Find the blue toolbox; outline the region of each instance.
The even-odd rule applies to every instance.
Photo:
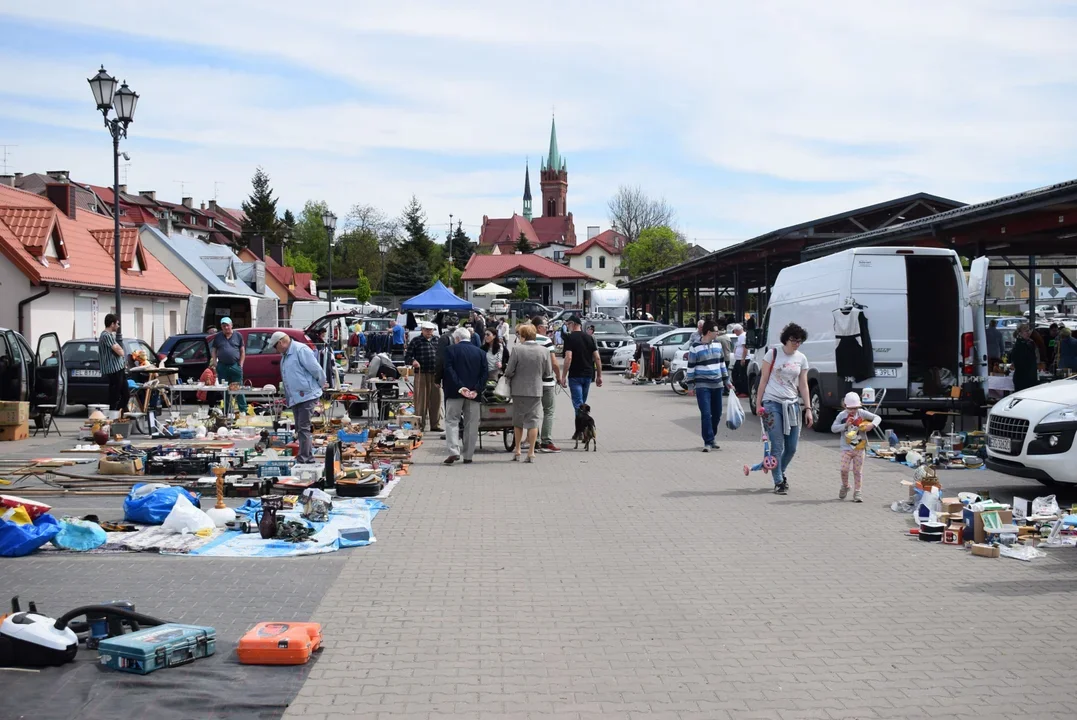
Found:
[[[170,623],[100,641],[98,648],[100,664],[116,670],[145,675],[156,670],[184,664],[215,654],[216,630],[210,627]]]

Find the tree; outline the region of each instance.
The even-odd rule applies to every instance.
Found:
[[[520,235],[518,237],[514,246],[514,251],[524,254],[530,254],[534,252],[534,248],[530,243],[524,232],[521,231]]]
[[[521,278],[517,284],[512,296],[516,300],[527,300],[530,296],[530,292],[527,281]]]
[[[296,219],[294,215],[290,209],[286,209],[282,217],[282,222],[285,227],[289,229],[294,229],[296,225]]]
[[[430,286],[432,274],[425,259],[412,249],[398,249],[391,254],[386,267],[386,290],[393,294],[411,297],[425,290]]]
[[[672,266],[682,262],[688,258],[689,244],[668,226],[644,229],[636,241],[626,245],[622,257],[622,265],[627,271],[630,277],[634,278]]]
[[[318,267],[316,262],[305,255],[296,251],[291,248],[285,248],[284,255],[285,265],[290,267],[297,273],[310,273],[315,280],[319,279]]]
[[[635,242],[646,229],[673,225],[675,213],[664,198],[656,200],[648,197],[639,186],[631,187],[622,185],[608,203],[609,219],[613,229],[626,236],[628,243]]]
[[[298,219],[293,218],[294,223],[289,244],[292,259],[302,257],[315,268],[315,275],[319,278],[328,277],[328,240],[322,218],[326,205],[323,201],[307,200]]]
[[[361,304],[368,302],[372,296],[372,292],[370,283],[362,269],[358,271],[356,291],[355,292],[356,300]]]
[[[242,233],[238,243],[245,248],[252,237],[259,235],[263,237],[267,246],[280,242],[283,236],[282,225],[277,216],[277,200],[273,196],[269,177],[259,165],[252,179],[252,192],[247,201],[242,202],[242,207],[245,217],[242,223]]]
[[[403,211],[400,222],[405,236],[401,248],[415,251],[429,263],[436,244],[431,240],[427,229],[425,212],[417,199],[413,194],[408,206]]]
[[[475,245],[468,236],[462,229],[462,222],[459,222],[451,235],[451,253],[455,267],[461,270],[465,269],[468,261],[475,252]],[[450,249],[446,247],[446,255]]]

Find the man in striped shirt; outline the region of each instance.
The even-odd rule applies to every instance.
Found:
[[[534,316],[531,321],[537,330],[536,343],[546,348],[550,354],[553,375],[542,378],[543,392],[542,398],[543,420],[541,425],[540,440],[537,450],[544,453],[559,453],[561,449],[552,442],[552,432],[555,413],[555,405],[557,386],[560,382],[561,370],[554,351],[554,343],[546,334],[548,330],[547,319],[543,316]]]
[[[688,355],[686,381],[694,389],[701,416],[701,428],[704,445],[703,452],[721,449],[714,441],[722,414],[723,389],[731,386],[725,355],[722,346],[716,339],[718,330],[713,320],[708,319],[703,322],[699,341],[690,348]]]
[[[110,313],[105,316],[105,330],[99,335],[99,358],[100,372],[108,381],[110,409],[124,411],[128,408],[129,390],[127,382],[125,353],[117,338],[116,334],[120,326],[119,320],[115,314]]]

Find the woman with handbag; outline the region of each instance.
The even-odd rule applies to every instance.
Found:
[[[488,367],[488,381],[496,381],[508,365],[509,353],[507,345],[500,340],[495,329],[486,329],[483,336],[484,343],[480,346],[486,355]]]
[[[536,342],[537,332],[533,324],[521,324],[517,329],[518,344],[510,356],[504,374],[510,384],[514,417],[513,421],[515,440],[513,461],[519,462],[521,454],[521,442],[526,430],[528,445],[527,463],[534,462],[538,433],[543,415],[542,406],[543,378],[553,374],[549,350]]]

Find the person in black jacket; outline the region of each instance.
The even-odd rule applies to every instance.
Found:
[[[447,335],[452,339],[444,354],[443,385],[446,401],[446,436],[449,454],[443,464],[451,465],[461,458],[461,418],[463,422],[462,455],[464,464],[470,464],[477,444],[480,412],[478,398],[485,386],[487,374],[487,362],[484,352],[470,342],[470,332],[464,328],[459,328]]]
[[[484,335],[484,343],[481,348],[487,358],[488,380],[496,381],[508,365],[509,353],[507,345],[500,340],[494,329],[487,329]]]

